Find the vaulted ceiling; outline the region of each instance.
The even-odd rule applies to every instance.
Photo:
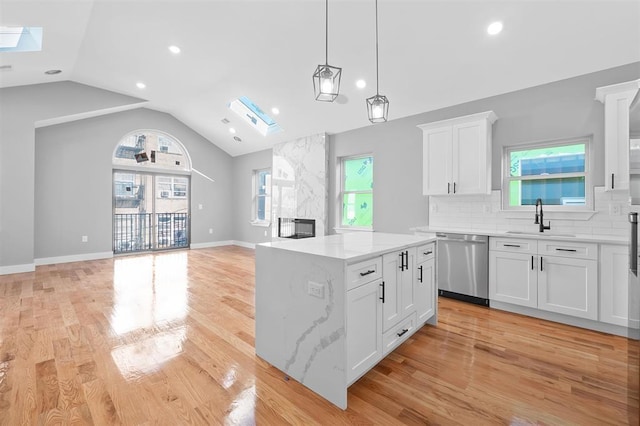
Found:
[[[273,144],[320,132],[337,133],[369,125],[364,100],[376,93],[374,0],[329,0],[329,64],[343,67],[341,94],[334,104],[314,101],[312,73],[325,59],[325,2],[321,0],[199,0],[70,0],[54,1],[0,0],[0,26],[36,26],[44,28],[43,50],[39,52],[0,53],[0,65],[11,65],[11,70],[0,70],[0,87],[5,87],[69,80],[146,99],[150,108],[167,111],[233,156],[269,148]],[[608,68],[640,61],[640,1],[527,1],[379,0],[379,91],[390,99],[390,119],[398,118]],[[230,100],[247,95],[269,114],[272,107],[280,108],[280,115],[274,116],[284,131],[264,137],[246,124],[227,108]],[[496,19],[505,23],[503,32],[495,36],[488,35],[485,28]],[[364,78],[368,87],[359,90],[354,82]],[[171,45],[180,46],[181,54],[173,54],[167,49]],[[44,75],[48,69],[62,69],[59,75]],[[144,82],[147,88],[137,89],[136,82]],[[238,131],[234,136],[228,131],[231,125]]]

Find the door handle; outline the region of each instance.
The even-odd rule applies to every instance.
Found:
[[[456,191],[456,182],[454,182],[453,185],[453,192],[455,195]]]
[[[423,281],[423,267],[422,265],[418,268],[420,272],[419,281],[421,284]]]
[[[384,303],[385,303],[385,283],[383,280],[382,283],[380,285],[382,288],[382,297],[378,298],[383,301],[381,302]]]
[[[543,258],[541,255],[540,260],[540,271],[543,271]]]
[[[447,194],[450,194],[450,183],[447,183]]]
[[[611,176],[611,189],[615,189],[614,173],[612,173]]]
[[[534,270],[534,257],[532,254],[531,259],[531,270]]]

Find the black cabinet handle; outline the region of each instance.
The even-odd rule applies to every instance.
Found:
[[[456,191],[456,182],[454,182],[453,185],[453,192],[455,195]]]
[[[614,173],[612,173],[611,176],[611,188],[614,189],[615,189],[614,178]]]
[[[408,270],[409,269],[408,256],[408,251],[409,250],[405,251],[405,270]]]
[[[427,256],[433,253],[433,251],[426,251],[428,252],[423,252],[423,255]]]
[[[451,193],[450,192],[450,183],[447,183],[447,194]]]
[[[398,333],[397,334],[398,337],[400,337],[405,334],[410,330],[408,329],[403,329],[402,332]]]
[[[531,259],[531,270],[534,270],[534,257],[532,254]]]
[[[418,268],[420,272],[419,281],[421,284],[423,281],[423,267],[422,265]]]
[[[383,301],[381,302],[384,303],[385,303],[385,285],[384,280],[380,285],[382,288],[382,297],[378,298]]]
[[[515,244],[502,244],[506,247],[514,247],[519,248],[522,246]]]
[[[543,258],[541,255],[540,260],[540,271],[543,271]]]
[[[371,274],[375,272],[375,270],[369,270],[366,272],[360,272],[360,276],[364,277],[365,276]]]
[[[557,251],[570,252],[577,252],[577,249],[569,249],[559,248],[554,249]]]
[[[404,252],[402,252],[398,255],[402,258],[400,260],[401,262],[399,268],[402,271],[404,271]]]

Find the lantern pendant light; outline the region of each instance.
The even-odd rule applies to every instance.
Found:
[[[388,117],[389,101],[386,96],[379,94],[379,89],[378,52],[378,1],[375,0],[376,34],[376,95],[366,99],[368,118],[373,123],[386,122]]]
[[[319,101],[332,102],[335,100],[339,93],[341,73],[341,68],[332,66],[328,64],[328,0],[325,0],[325,11],[326,17],[325,22],[326,28],[325,53],[326,53],[324,65],[319,65],[313,75],[315,99]]]

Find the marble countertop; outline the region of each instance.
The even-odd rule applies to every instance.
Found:
[[[527,238],[528,239],[547,239],[567,241],[584,242],[607,244],[628,244],[628,238],[619,236],[609,235],[575,234],[565,233],[553,231],[546,231],[543,233],[524,233],[477,229],[445,228],[425,226],[421,227],[411,228],[411,231],[430,235],[437,232],[444,232],[462,234],[484,235],[492,237]]]
[[[258,244],[261,246],[345,260],[351,263],[368,257],[375,256],[409,247],[426,243],[437,240],[435,233],[421,232],[421,235],[396,234],[373,232],[357,232],[285,241]]]

